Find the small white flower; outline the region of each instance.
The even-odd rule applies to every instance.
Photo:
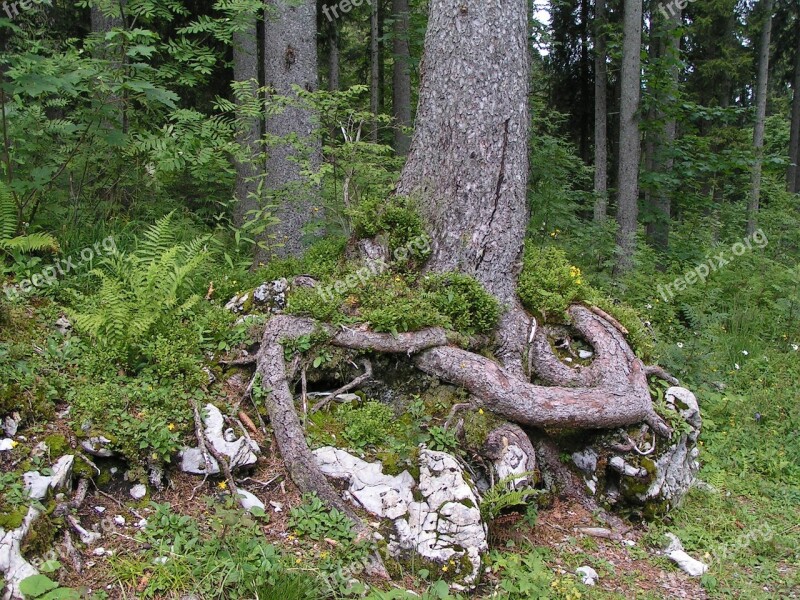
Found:
[[[144,166],[146,171],[150,176],[154,176],[156,172],[156,168],[154,164],[148,164]]]
[[[684,346],[685,345],[681,342],[678,342],[677,345],[678,348],[683,348]]]
[[[796,344],[791,344],[791,345],[793,351],[797,351],[800,349],[800,345]]]
[[[734,365],[736,370],[740,370],[740,365],[738,363],[734,363],[736,364]]]
[[[750,353],[746,350],[742,350],[742,352],[741,352],[744,356],[748,356],[749,354]]]
[[[653,308],[652,304],[649,304],[649,302],[646,306],[647,309],[651,309]]]

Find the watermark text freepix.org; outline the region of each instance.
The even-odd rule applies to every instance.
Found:
[[[350,274],[345,278],[325,287],[319,286],[315,290],[326,302],[334,299],[334,293],[343,294],[354,289],[359,285],[363,285],[370,279],[383,273],[388,270],[390,265],[382,259],[368,261],[367,265]],[[427,253],[430,249],[430,240],[426,235],[421,235],[410,240],[405,246],[395,249],[393,256],[394,261],[405,261],[415,250],[420,253]]]
[[[10,300],[18,298],[22,294],[28,294],[39,288],[53,285],[59,277],[78,270],[98,257],[110,255],[118,252],[114,236],[109,236],[102,240],[81,250],[75,258],[71,255],[62,259],[58,259],[52,264],[45,267],[40,271],[14,285],[4,284],[2,289]]]
[[[741,256],[748,251],[752,251],[754,245],[760,249],[765,248],[768,244],[768,239],[763,230],[759,229],[751,235],[734,244],[727,250],[723,250],[684,274],[665,286],[659,285],[657,290],[664,302],[669,302],[676,294],[699,282],[705,282],[709,275],[725,267],[737,257]]]
[[[344,14],[349,13],[353,8],[360,7],[367,0],[341,0],[337,3],[332,5],[323,5],[322,10],[329,22],[340,17],[339,11]]]
[[[6,0],[2,3],[2,8],[9,19],[13,19],[20,15],[20,9],[23,11],[27,11],[38,5],[47,3],[49,5],[49,0],[17,0],[10,2]]]

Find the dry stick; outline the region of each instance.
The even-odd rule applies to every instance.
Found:
[[[370,379],[373,374],[373,370],[371,362],[365,358],[362,361],[362,365],[364,366],[365,372],[357,377],[349,383],[331,393],[321,401],[314,405],[311,411],[313,413],[324,408],[339,395],[347,392],[358,387]]]
[[[213,444],[207,444],[205,435],[202,429],[202,423],[197,403],[195,399],[191,399],[195,423],[195,431],[198,438],[200,448],[206,464],[206,476],[203,483],[212,469],[210,460],[208,454],[213,456],[227,480],[231,496],[238,499],[238,490],[228,464],[224,457],[214,448]]]
[[[444,429],[447,430],[449,429],[452,421],[456,414],[461,411],[473,407],[473,403],[458,403],[453,405],[449,414],[444,424]]]
[[[193,489],[190,499],[191,501],[197,492],[206,482],[209,475],[213,470],[213,465],[209,454],[205,436],[203,432],[204,426],[201,419],[199,409],[195,399],[190,400],[192,406],[194,419],[196,437],[198,441],[198,446],[201,451],[204,461],[206,467],[204,476],[202,482]]]
[[[74,570],[78,573],[82,573],[82,563],[80,557],[75,549],[70,531],[66,530],[64,534],[64,546],[65,552],[73,566]]]
[[[305,428],[307,420],[308,410],[307,387],[307,380],[306,367],[304,366],[301,372],[301,399],[303,410],[303,427]]]
[[[616,319],[598,307],[592,306],[588,308],[595,314],[601,317],[606,320],[610,323],[623,334],[628,335],[629,331]]]

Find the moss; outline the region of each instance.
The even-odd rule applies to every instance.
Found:
[[[52,516],[51,512],[54,506],[50,506],[49,510],[36,519],[22,542],[21,547],[22,553],[36,556],[44,554],[52,548],[57,534],[60,527],[60,520]]]
[[[3,529],[7,531],[15,529],[21,525],[28,511],[27,506],[21,505],[23,506],[18,506],[5,510],[0,506],[0,529]]]
[[[488,411],[472,410],[464,414],[464,432],[467,445],[474,450],[480,449],[484,444],[490,432],[500,425],[502,421]]]
[[[58,434],[53,434],[46,437],[44,440],[49,450],[51,457],[57,458],[69,453],[71,447],[68,439],[64,435]]]

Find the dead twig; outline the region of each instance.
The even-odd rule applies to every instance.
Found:
[[[365,372],[354,379],[349,383],[336,390],[312,407],[311,412],[316,412],[325,407],[338,396],[358,387],[370,379],[373,374],[372,364],[368,359],[364,358],[361,362]]]

